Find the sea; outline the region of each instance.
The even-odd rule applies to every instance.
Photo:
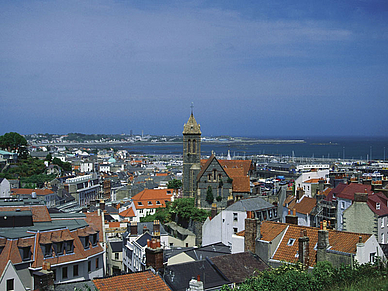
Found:
[[[277,140],[302,140],[305,142],[278,142],[264,143],[252,141],[236,142],[201,142],[201,154],[204,156],[209,155],[213,152],[218,156],[227,156],[229,150],[231,156],[247,156],[264,155],[314,158],[331,159],[360,160],[381,160],[385,161],[388,157],[388,137],[316,137],[292,138],[290,137]],[[153,155],[182,155],[183,148],[182,143],[149,143],[145,144],[131,143],[118,145],[114,147],[125,149],[134,154]],[[258,137],[257,139],[263,140],[267,138]],[[253,137],[252,140],[257,140]]]

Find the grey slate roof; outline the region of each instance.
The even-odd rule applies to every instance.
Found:
[[[228,279],[215,269],[208,260],[197,261],[173,265],[165,267],[165,273],[163,277],[166,282],[172,290],[177,291],[185,291],[189,286],[189,281],[193,278],[197,278],[197,275],[199,275],[201,280],[204,284],[204,289],[207,290],[213,288],[221,287],[226,284],[231,283]]]
[[[251,252],[243,252],[234,254],[218,256],[210,259],[210,260],[230,281],[234,283],[242,283],[246,279],[255,275],[258,273],[270,268],[260,257],[255,254]]]
[[[217,243],[198,248],[195,248],[191,250],[185,252],[186,254],[192,258],[197,261],[202,259],[214,257],[222,255],[230,254],[231,253],[231,249],[227,246],[220,242],[218,243]]]
[[[236,202],[230,206],[225,209],[227,211],[244,211],[242,212],[249,211],[254,211],[264,209],[266,209],[274,207],[274,205],[270,203],[259,197],[255,197],[257,198],[253,198],[240,200]]]
[[[122,252],[123,245],[123,241],[113,241],[109,242],[109,243],[112,250],[112,252]]]

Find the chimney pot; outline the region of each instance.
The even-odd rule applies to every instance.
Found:
[[[199,283],[200,279],[200,275],[197,275],[197,280]]]

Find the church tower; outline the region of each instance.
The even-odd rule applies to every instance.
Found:
[[[193,114],[192,110],[188,122],[184,125],[183,136],[183,197],[195,197],[196,191],[196,180],[197,176],[200,171],[201,149],[201,134],[200,125],[196,121]]]

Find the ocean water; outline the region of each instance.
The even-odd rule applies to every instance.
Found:
[[[311,158],[350,159],[373,160],[388,160],[388,137],[309,137],[307,138],[286,138],[289,139],[303,139],[305,143],[290,143],[268,144],[238,142],[230,143],[215,143],[203,142],[201,145],[201,151],[202,155],[210,155],[213,150],[218,155],[222,155],[226,156],[229,149],[232,156],[245,156],[267,154],[265,155],[287,156],[304,157]],[[168,144],[157,143],[153,144],[124,144],[119,147],[127,150],[132,153],[147,154],[164,154],[181,155],[183,150],[182,144],[178,143]]]

